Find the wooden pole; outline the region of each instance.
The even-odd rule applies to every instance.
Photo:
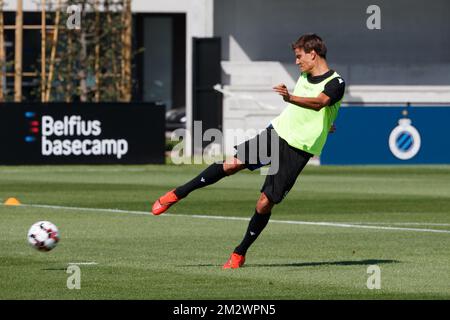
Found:
[[[5,100],[4,85],[4,76],[5,62],[4,41],[4,32],[3,11],[3,0],[0,0],[0,102],[4,102]]]
[[[41,102],[46,102],[46,94],[45,96],[46,88],[46,12],[45,8],[46,4],[46,0],[41,0]]]
[[[50,100],[50,96],[52,85],[54,69],[55,60],[58,40],[58,34],[60,19],[60,1],[62,0],[58,0],[57,5],[56,12],[54,29],[52,42],[52,46],[50,60],[49,72],[48,77],[46,94],[45,98],[45,102],[48,102]]]
[[[120,101],[124,101],[125,89],[124,85],[125,83],[125,25],[126,21],[125,20],[126,0],[122,0],[123,5],[121,15],[121,23],[120,44],[120,75],[121,73],[120,80]]]
[[[37,25],[23,25],[22,29],[25,30],[41,30],[42,28],[41,24]],[[15,30],[16,28],[16,26],[14,25],[6,25],[5,27],[4,25],[4,30]],[[47,30],[52,30],[53,28],[53,26],[46,26]]]
[[[79,59],[80,65],[78,66],[79,70],[78,73],[79,77],[80,99],[81,102],[88,102],[88,96],[87,73],[87,48],[86,31],[82,27],[80,35],[80,44]]]
[[[23,24],[23,5],[22,0],[17,0],[17,5],[16,18],[15,25],[16,23],[15,38],[15,61],[14,68],[15,66],[14,88],[14,102],[21,102],[22,98],[22,58]]]
[[[65,101],[67,102],[71,102],[72,100],[72,92],[73,88],[72,83],[73,85],[72,70],[72,57],[73,53],[72,36],[72,32],[69,31],[67,34],[68,50],[68,54],[66,76],[66,80]]]
[[[123,47],[123,71],[122,69],[123,76],[122,81],[123,79],[123,100],[127,102],[131,101],[131,52],[132,40],[131,42],[132,34],[132,25],[131,4],[131,0],[124,0],[124,22]]]
[[[116,51],[117,35],[116,28],[112,27],[114,28],[111,28],[111,60],[113,77],[113,84],[118,95],[120,98],[121,92],[121,86],[120,81],[117,80],[120,79],[120,74],[117,78],[118,72],[117,68]],[[107,0],[106,3],[106,9],[107,21],[110,26],[112,26],[112,23],[111,10],[109,6],[109,1],[111,0]]]
[[[95,80],[96,84],[95,89],[95,102],[100,102],[100,96],[101,98],[100,91],[101,82],[100,61],[100,19],[99,4],[98,0],[96,0],[95,3],[95,58]]]

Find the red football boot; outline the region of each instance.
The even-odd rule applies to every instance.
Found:
[[[157,200],[155,202],[152,207],[152,213],[155,215],[159,215],[163,213],[169,209],[173,204],[177,203],[180,199],[175,195],[174,190],[176,189],[173,189],[162,196]]]
[[[232,269],[239,268],[243,266],[245,261],[245,256],[240,255],[236,253],[232,253],[230,257],[227,262],[223,265],[223,269]]]

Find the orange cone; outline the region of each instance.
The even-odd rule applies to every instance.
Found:
[[[18,199],[14,198],[8,198],[4,203],[4,205],[11,206],[17,206],[21,205],[20,201]]]

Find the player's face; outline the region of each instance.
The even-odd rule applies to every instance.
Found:
[[[300,68],[301,71],[307,73],[312,70],[315,64],[315,55],[316,55],[314,51],[309,52],[311,53],[307,53],[302,49],[304,48],[295,48],[294,52],[295,54],[296,59],[296,63]]]

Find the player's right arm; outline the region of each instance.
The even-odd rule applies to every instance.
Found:
[[[322,92],[315,98],[295,96],[290,94],[287,88],[284,84],[280,84],[272,88],[276,92],[282,96],[284,101],[297,105],[297,106],[318,111],[322,109],[323,107],[328,106],[331,100],[326,94]]]
[[[333,105],[337,102],[342,99],[345,91],[345,83],[342,78],[338,77],[329,81],[325,86],[323,91],[315,98],[295,96],[290,94],[285,84],[280,84],[274,87],[273,88],[275,92],[282,96],[284,101],[291,103],[300,107],[311,109],[318,111],[327,106]]]

